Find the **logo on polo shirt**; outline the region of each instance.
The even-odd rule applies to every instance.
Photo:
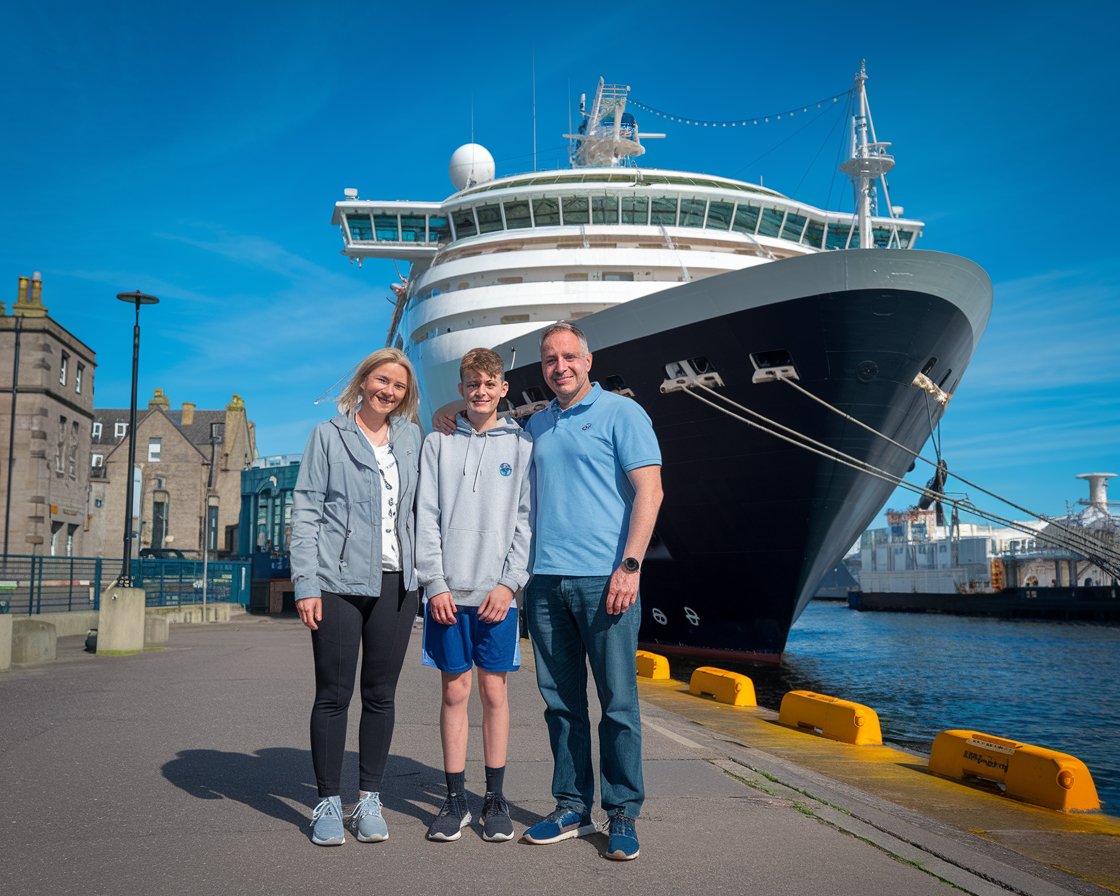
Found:
[[[591,421],[585,424],[580,428],[584,431],[588,430],[592,425]]]
[[[499,468],[500,475],[504,477],[510,476],[512,472],[512,468],[510,464],[506,463],[502,463]]]

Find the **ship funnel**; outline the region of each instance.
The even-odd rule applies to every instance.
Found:
[[[1076,478],[1089,480],[1090,490],[1089,505],[1108,513],[1108,501],[1107,494],[1108,480],[1115,477],[1116,473],[1088,473],[1084,474],[1078,474]]]

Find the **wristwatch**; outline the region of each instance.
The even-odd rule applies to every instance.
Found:
[[[633,557],[625,557],[621,563],[621,568],[628,573],[635,573],[639,571],[641,567],[640,561]]]

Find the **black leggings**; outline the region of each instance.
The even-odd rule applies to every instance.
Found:
[[[312,636],[316,681],[316,694],[310,721],[310,737],[313,763],[320,798],[340,795],[340,780],[346,740],[347,714],[354,687],[360,648],[361,658],[360,686],[362,709],[359,731],[359,788],[366,791],[379,791],[393,734],[395,690],[417,612],[417,592],[404,592],[401,573],[385,573],[379,598],[322,592],[323,616]]]

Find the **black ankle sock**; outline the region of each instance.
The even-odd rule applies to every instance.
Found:
[[[449,796],[463,796],[465,788],[465,770],[457,773],[445,772],[445,775]]]
[[[501,795],[504,781],[505,766],[498,768],[492,768],[486,765],[485,769],[486,787],[486,791],[495,794]]]

